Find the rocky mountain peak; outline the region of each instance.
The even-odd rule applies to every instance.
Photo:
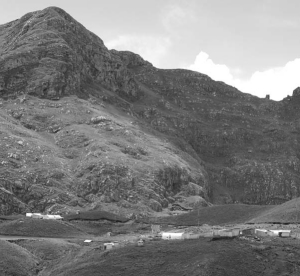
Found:
[[[46,98],[57,98],[73,94],[85,96],[84,87],[85,83],[92,81],[107,89],[126,95],[130,98],[138,98],[139,90],[138,86],[117,54],[109,51],[104,45],[101,39],[86,29],[63,10],[55,7],[51,7],[40,11],[29,13],[17,20],[0,27],[0,34],[2,45],[0,52],[0,88],[3,95],[15,96],[23,93]]]
[[[17,213],[27,210],[57,212],[75,209],[92,209],[108,207],[117,212],[123,208],[136,212],[153,210],[157,212],[174,205],[190,208],[208,206],[206,200],[216,203],[278,204],[300,195],[300,139],[299,106],[297,98],[300,94],[298,87],[292,96],[281,102],[263,99],[244,93],[222,82],[216,82],[206,75],[183,69],[158,69],[138,55],[127,51],[108,50],[101,39],[89,31],[64,11],[54,6],[43,10],[29,13],[19,19],[0,26],[0,210],[0,214]]]

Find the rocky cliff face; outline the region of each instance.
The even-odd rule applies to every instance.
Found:
[[[0,88],[3,95],[13,94],[18,95],[23,93],[51,99],[69,95],[87,96],[84,90],[84,84],[88,82],[99,82],[105,88],[118,93],[123,93],[134,99],[139,97],[139,88],[135,81],[127,70],[125,65],[116,53],[108,51],[100,38],[87,30],[64,11],[58,8],[52,7],[43,10],[27,14],[20,19],[1,26],[0,32],[1,40],[1,57],[0,61],[1,71]]]
[[[293,96],[279,102],[259,98],[243,93],[223,83],[214,81],[205,75],[187,70],[160,70],[134,53],[107,49],[100,38],[91,33],[60,8],[51,7],[44,10],[30,13],[17,20],[0,26],[0,125],[0,182],[1,214],[35,211],[61,212],[74,209],[107,208],[111,211],[130,213],[154,211],[160,211],[175,202],[192,206],[207,205],[204,199],[217,203],[244,202],[254,204],[280,203],[299,195],[299,111],[299,88],[295,90]]]

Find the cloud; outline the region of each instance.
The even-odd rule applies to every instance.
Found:
[[[161,16],[162,24],[166,31],[174,35],[178,36],[178,28],[185,25],[190,23],[196,21],[196,18],[195,13],[191,5],[191,1],[189,5],[185,4],[183,7],[183,5],[175,4],[165,6],[162,10]]]
[[[109,49],[124,50],[131,51],[140,55],[146,60],[150,62],[155,66],[159,66],[162,58],[167,54],[169,49],[171,45],[171,40],[167,37],[156,36],[146,35],[122,35],[117,38],[113,40],[107,42],[106,45]]]
[[[236,87],[243,91],[254,94],[263,98],[266,94],[270,94],[272,99],[276,100],[280,100],[288,95],[291,95],[293,90],[299,86],[300,86],[300,80],[299,76],[300,72],[300,57],[294,60],[287,63],[281,67],[271,68],[267,70],[263,71],[258,71],[252,74],[251,78],[245,81],[235,80]]]
[[[208,75],[215,80],[224,82],[235,87],[244,92],[250,93],[259,97],[265,97],[266,94],[270,94],[272,100],[280,100],[291,94],[294,89],[300,85],[300,57],[287,63],[281,67],[272,68],[262,71],[257,71],[253,73],[249,79],[240,79],[238,76],[238,70],[234,70],[223,64],[214,63],[212,59],[210,59],[208,54],[204,52],[200,52],[197,56],[193,64],[187,67],[187,69],[197,71]]]
[[[217,64],[212,61],[207,53],[201,51],[197,56],[193,64],[187,68],[191,70],[200,72],[209,76],[215,80],[222,81],[228,84],[232,84],[233,82],[233,78],[232,74],[230,70],[226,65],[222,64]]]

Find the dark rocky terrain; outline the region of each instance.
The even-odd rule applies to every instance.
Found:
[[[299,142],[300,132],[300,88],[296,89],[293,95],[280,102],[259,98],[243,93],[224,83],[214,81],[206,75],[182,69],[166,70],[158,69],[134,53],[108,50],[101,39],[87,30],[63,10],[53,7],[40,11],[32,12],[19,19],[0,26],[0,214],[8,215],[30,211],[65,212],[84,209],[101,209],[128,216],[135,213],[159,212],[176,201],[193,208],[213,203],[279,204],[299,196],[300,182]]]

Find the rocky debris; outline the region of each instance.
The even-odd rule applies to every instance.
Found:
[[[170,209],[170,210],[175,211],[179,211],[177,210],[184,211],[191,211],[194,209],[191,207],[185,205],[185,204],[178,202],[174,202],[176,203],[173,203]]]
[[[96,124],[102,123],[105,122],[110,121],[110,120],[103,116],[99,116],[91,118],[91,123]]]

